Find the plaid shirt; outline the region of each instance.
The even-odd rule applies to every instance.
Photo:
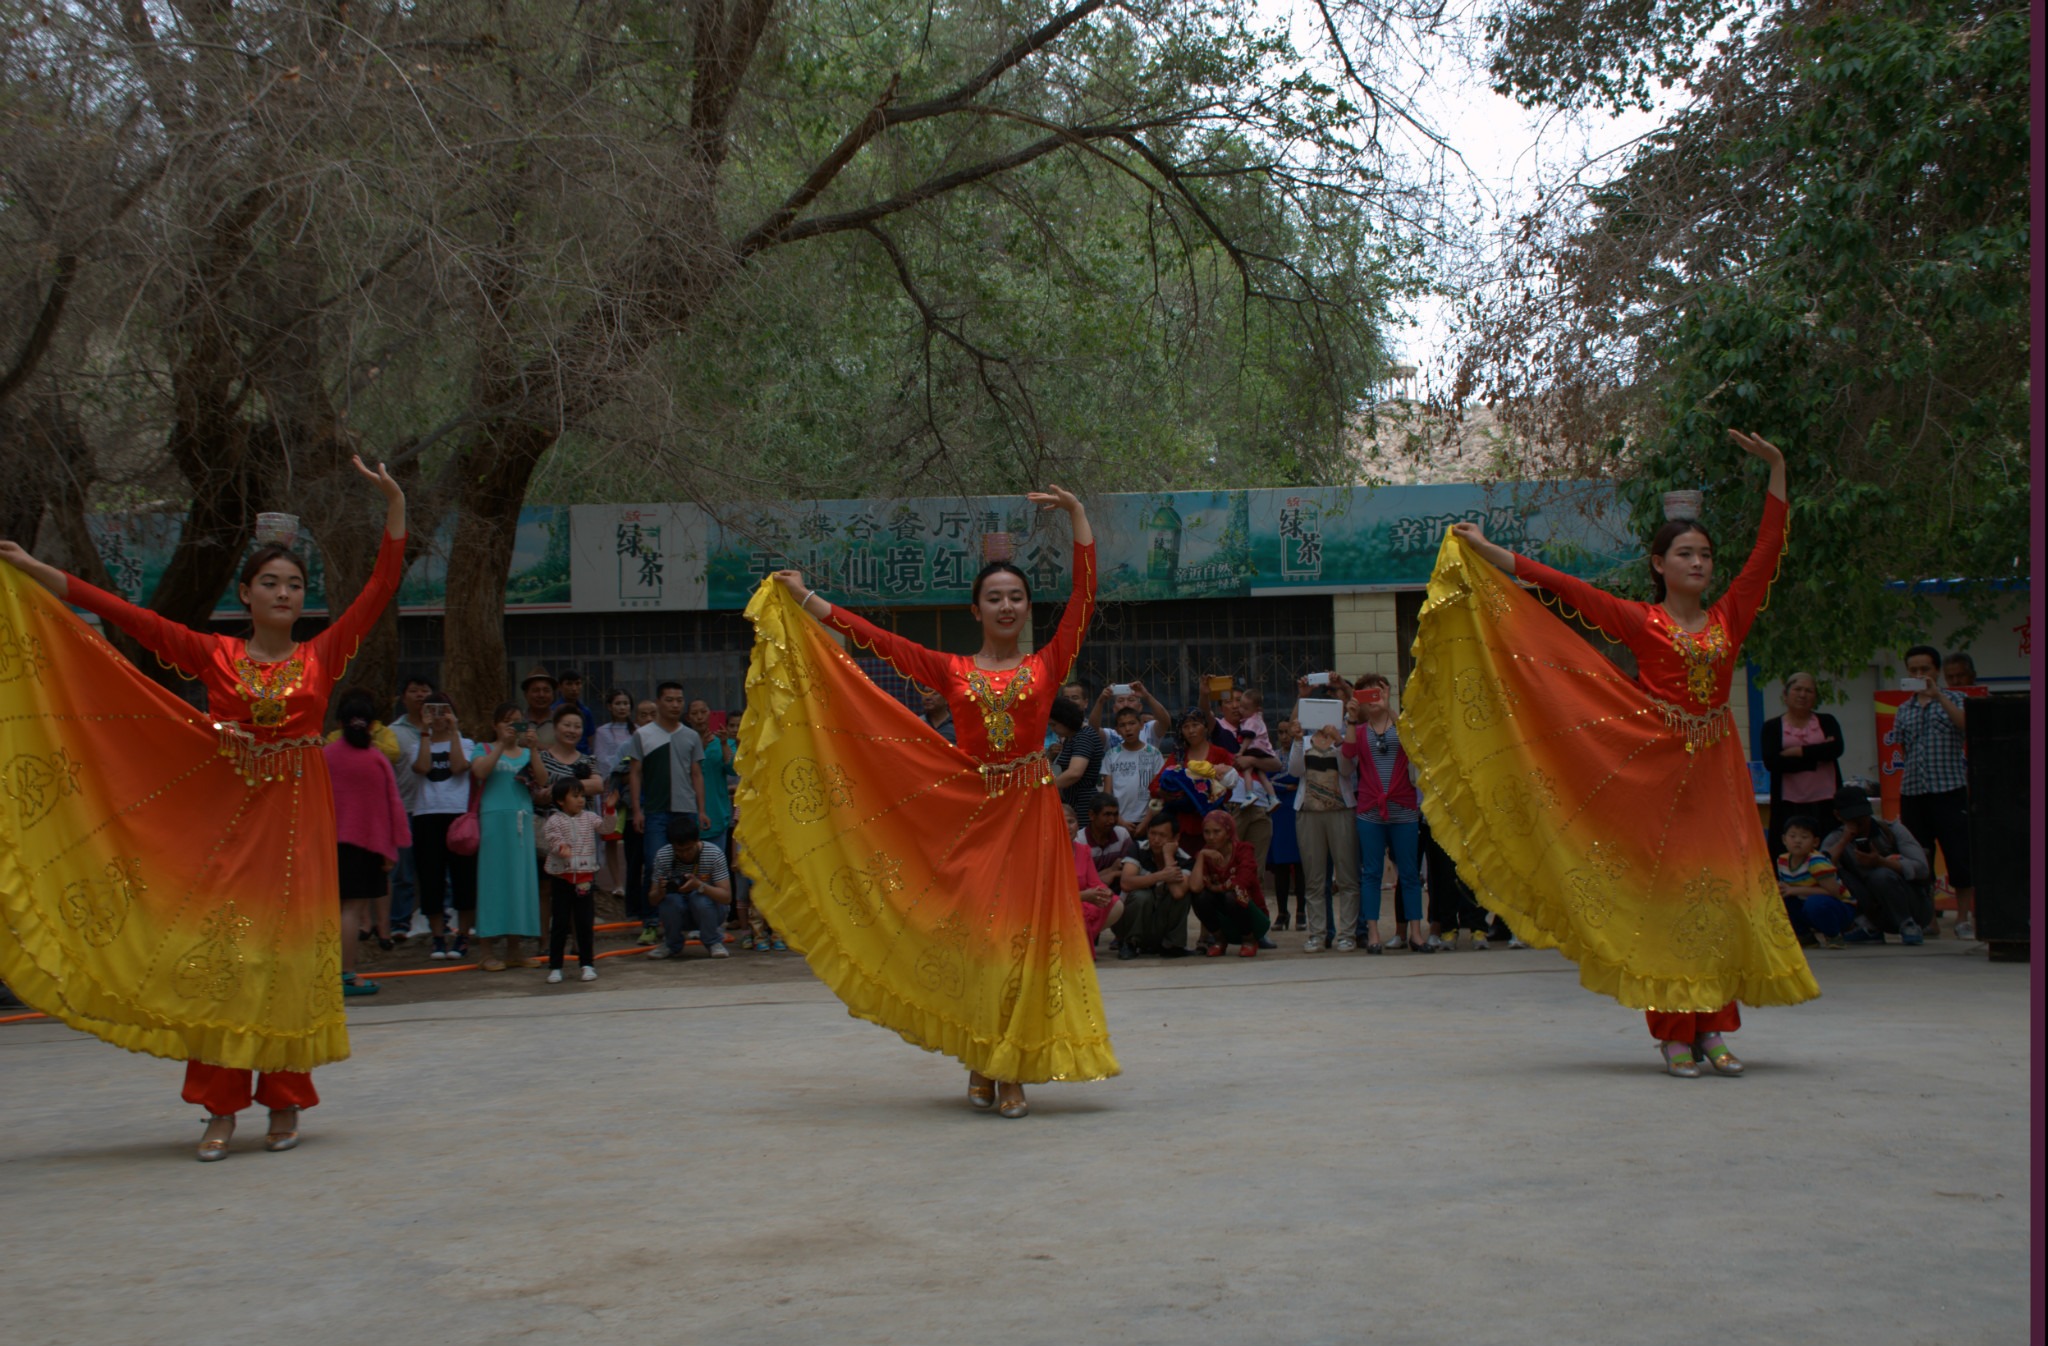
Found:
[[[1967,780],[1964,734],[1940,705],[1930,702],[1923,704],[1916,697],[1898,707],[1893,727],[1904,761],[1901,791],[1902,795],[1924,795],[1966,788]],[[1934,694],[1960,707],[1965,699],[1958,693],[1942,690]]]

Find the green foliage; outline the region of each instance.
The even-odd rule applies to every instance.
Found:
[[[1646,535],[1660,521],[1663,490],[1703,487],[1725,565],[1736,565],[1759,516],[1763,471],[1726,438],[1730,426],[1766,435],[1787,451],[1792,505],[1788,548],[1772,602],[1752,634],[1747,653],[1768,671],[1860,669],[1875,652],[1928,636],[1934,612],[1913,581],[1961,578],[1964,616],[1981,622],[2000,601],[1994,585],[2028,580],[2028,11],[2016,3],[1888,3],[1784,13],[1747,40],[1730,43],[1697,77],[1697,99],[1641,148],[1620,176],[1600,188],[1568,243],[1551,253],[1583,360],[1549,385],[1554,403],[1601,407],[1600,444]]]
[[[1493,10],[1485,18],[1486,38],[1491,45],[1490,72],[1495,90],[1528,106],[1548,105],[1569,108],[1605,107],[1617,112],[1632,107],[1648,110],[1654,103],[1653,85],[1668,89],[1694,72],[1700,47],[1725,19],[1739,32],[1749,15],[1731,0],[1527,0]]]
[[[1873,651],[1929,635],[1930,605],[1892,585],[1928,578],[1966,578],[1962,606],[1972,621],[1988,616],[1998,600],[1990,582],[2024,580],[2028,573],[2028,18],[2023,7],[1891,4],[1832,16],[1787,34],[1783,57],[1800,75],[1794,98],[1721,157],[1726,173],[1743,178],[1770,172],[1778,187],[1758,211],[1776,227],[1750,270],[1701,286],[1675,318],[1664,354],[1663,429],[1649,444],[1635,483],[1639,518],[1649,518],[1655,492],[1704,483],[1727,523],[1755,517],[1755,471],[1724,435],[1730,424],[1755,429],[1787,447],[1794,489],[1790,539],[1777,598],[1753,635],[1748,654],[1774,675],[1798,666],[1859,667]]]
[[[576,500],[686,493],[713,503],[749,496],[1015,490],[1053,475],[1086,489],[1334,480],[1348,472],[1342,430],[1366,401],[1385,360],[1379,335],[1391,298],[1425,284],[1418,243],[1382,204],[1397,192],[1353,138],[1359,110],[1305,76],[1282,35],[1256,27],[1244,5],[1207,2],[1101,11],[1069,35],[1047,63],[1004,82],[1005,117],[912,123],[866,149],[811,211],[817,216],[914,189],[934,161],[961,166],[1005,151],[1019,119],[1133,127],[1132,138],[1044,159],[859,230],[759,252],[742,279],[657,354],[635,390],[566,439],[539,471],[534,498]],[[735,231],[766,212],[888,86],[902,104],[947,87],[986,63],[992,34],[1028,27],[1033,12],[1002,4],[941,11],[871,0],[852,24],[841,10],[791,8],[755,64],[759,86],[726,168],[720,213]],[[1189,171],[1170,182],[1147,153]]]

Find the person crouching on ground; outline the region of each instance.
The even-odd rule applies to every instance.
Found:
[[[1118,958],[1127,960],[1145,953],[1171,959],[1186,956],[1185,938],[1191,899],[1188,889],[1193,860],[1179,845],[1179,828],[1173,814],[1157,810],[1144,823],[1145,842],[1121,862],[1124,911],[1112,928],[1118,943]]]
[[[1063,813],[1073,841],[1076,875],[1091,958],[1096,956],[1096,946],[1101,930],[1122,916],[1123,904],[1112,887],[1113,881],[1097,868],[1095,847],[1090,842],[1095,817],[1103,819],[1125,845],[1115,850],[1115,865],[1119,866],[1124,852],[1132,848],[1128,833],[1115,821],[1115,800],[1100,794],[1090,829],[1077,828],[1074,808],[1063,804]]]
[[[548,984],[561,983],[564,956],[572,921],[583,982],[596,980],[594,928],[595,920],[594,883],[602,825],[599,815],[587,809],[587,793],[582,782],[567,776],[557,779],[550,789],[554,808],[543,825],[551,910]]]
[[[1930,864],[1924,847],[1902,823],[1874,819],[1869,801],[1860,789],[1849,788],[1836,797],[1835,811],[1842,824],[1821,843],[1821,852],[1837,867],[1839,879],[1854,899],[1857,910],[1855,927],[1843,935],[1847,944],[1884,943],[1886,933],[1896,932],[1907,945],[1923,944],[1925,929],[1934,919]]]
[[[1235,822],[1225,809],[1208,813],[1202,820],[1203,847],[1197,855],[1190,889],[1195,895],[1192,906],[1204,925],[1216,934],[1206,953],[1209,957],[1221,956],[1227,943],[1239,943],[1241,957],[1255,957],[1259,941],[1270,927],[1270,918],[1264,908],[1253,845],[1238,838]]]
[[[702,841],[695,817],[685,813],[671,815],[668,843],[657,852],[650,887],[650,901],[655,904],[664,939],[649,951],[650,958],[663,959],[682,953],[691,924],[711,957],[729,957],[724,941],[724,926],[732,898],[730,871],[724,853],[716,846]]]
[[[1795,930],[1816,932],[1828,948],[1845,948],[1841,933],[1856,920],[1857,908],[1854,898],[1847,894],[1838,880],[1836,865],[1820,852],[1819,823],[1809,815],[1794,815],[1785,821],[1781,833],[1785,850],[1776,859],[1777,882]]]

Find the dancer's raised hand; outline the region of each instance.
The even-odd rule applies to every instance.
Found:
[[[381,462],[374,471],[367,466],[359,455],[352,455],[351,460],[356,470],[382,493],[387,501],[386,534],[394,538],[403,538],[406,534],[404,491]]]
[[[1056,484],[1049,483],[1045,491],[1027,493],[1026,499],[1044,509],[1061,509],[1069,514],[1072,524],[1074,544],[1082,546],[1093,544],[1092,533],[1083,504],[1074,493]]]
[[[1516,559],[1514,553],[1487,541],[1481,528],[1476,522],[1462,521],[1451,525],[1453,534],[1475,550],[1493,565],[1509,574],[1516,574]]]
[[[352,455],[351,461],[356,470],[388,499],[403,497],[403,490],[380,461],[374,470],[367,466],[360,455]]]
[[[36,559],[18,544],[10,540],[0,539],[0,560],[12,565],[35,579],[59,598],[67,598],[69,591],[69,578],[66,573]]]
[[[1783,451],[1763,437],[1742,432],[1731,428],[1729,432],[1730,437],[1747,452],[1768,464],[1771,470],[1768,486],[1769,493],[1784,501],[1788,496],[1786,460]]]
[[[800,570],[786,569],[770,573],[770,578],[782,584],[804,609],[809,612],[808,604],[815,591],[807,585]]]

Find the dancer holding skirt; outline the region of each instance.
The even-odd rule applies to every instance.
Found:
[[[1074,548],[1072,593],[1055,634],[1033,654],[1018,649],[1031,604],[1027,578],[1009,562],[990,562],[975,579],[970,610],[983,628],[984,646],[973,657],[937,653],[885,631],[813,594],[798,571],[782,571],[763,584],[746,609],[757,630],[740,735],[739,850],[758,907],[857,1016],[888,1027],[916,1045],[952,1056],[969,1068],[969,1103],[1011,1117],[1026,1116],[1025,1082],[1100,1079],[1117,1074],[1080,907],[1072,844],[1042,748],[1050,705],[1067,676],[1093,611],[1097,567],[1090,525],[1079,499],[1055,485],[1027,498],[1070,515]],[[953,715],[958,747],[863,675],[825,626],[944,697]]]
[[[1443,542],[1422,611],[1401,733],[1422,775],[1424,815],[1478,898],[1532,945],[1559,948],[1579,966],[1582,985],[1644,1011],[1670,1074],[1696,1078],[1701,1059],[1720,1075],[1743,1070],[1722,1036],[1740,1026],[1738,1003],[1792,1005],[1819,993],[1784,910],[1727,699],[1740,648],[1778,567],[1787,510],[1784,455],[1766,440],[1731,431],[1742,447],[1771,466],[1759,535],[1745,566],[1719,602],[1702,606],[1713,572],[1712,540],[1693,519],[1667,522],[1651,544],[1649,563],[1656,602],[1629,602],[1486,541],[1476,525],[1457,524]],[[1629,647],[1641,671],[1631,680],[1496,569],[1550,592],[1564,610]]]
[[[296,643],[291,630],[303,607],[307,567],[286,545],[261,545],[243,566],[238,592],[254,627],[248,638],[195,632],[35,560],[11,541],[0,545],[0,718],[9,734],[0,769],[0,978],[34,1008],[122,1048],[188,1062],[183,1097],[209,1114],[200,1160],[225,1158],[236,1114],[253,1100],[270,1108],[267,1149],[286,1150],[298,1143],[298,1111],[319,1102],[308,1071],[350,1055],[342,1005],[336,817],[320,735],[330,694],[358,644],[400,585],[406,525],[403,492],[382,466],[375,472],[354,464],[387,498],[386,529],[373,573],[355,602],[315,638]],[[168,667],[206,686],[210,713],[199,712],[148,679],[64,606],[82,607],[130,634]]]

